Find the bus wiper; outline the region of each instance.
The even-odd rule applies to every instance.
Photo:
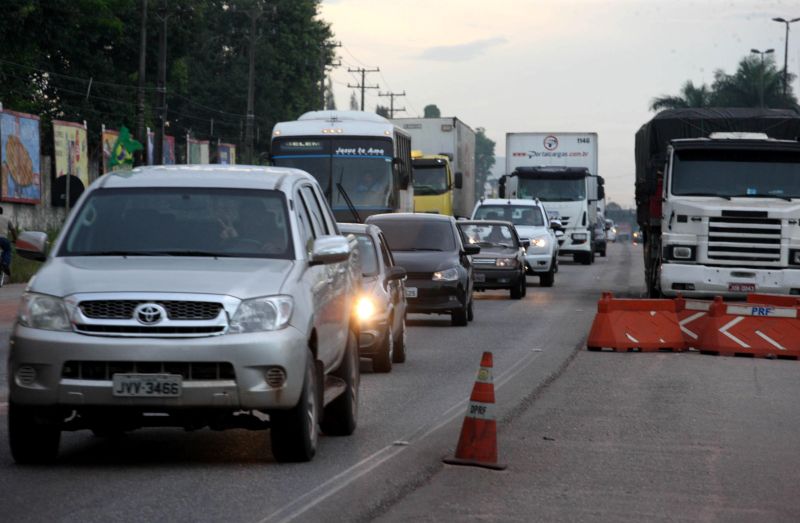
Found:
[[[363,222],[359,214],[348,195],[341,182],[337,182],[337,188],[340,193],[344,199],[350,211],[354,217],[357,223],[363,223]]]

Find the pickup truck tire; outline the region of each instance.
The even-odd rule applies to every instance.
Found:
[[[554,285],[555,277],[555,269],[552,265],[551,268],[548,272],[540,274],[539,278],[541,287],[551,287]]]
[[[345,391],[327,405],[324,409],[321,426],[322,430],[326,435],[339,436],[351,435],[355,430],[357,423],[360,377],[358,348],[356,335],[351,329],[348,334],[347,346],[343,360],[339,367],[332,375],[344,380],[346,387]]]
[[[399,331],[396,335],[394,343],[394,350],[392,359],[393,363],[404,363],[406,360],[406,345],[407,341],[406,322],[405,315],[401,322]]]
[[[524,296],[524,292],[526,285],[524,278],[518,277],[513,283],[510,289],[510,297],[516,300],[520,299]]]
[[[61,431],[58,425],[41,416],[42,412],[34,408],[22,406],[9,402],[8,409],[8,425],[9,441],[12,457],[17,464],[44,464],[54,462],[58,455]]]
[[[474,306],[474,301],[471,297],[467,310],[467,320],[471,322],[472,321],[474,320],[474,309],[473,304]]]
[[[308,462],[313,458],[317,450],[319,433],[317,426],[320,408],[319,399],[319,385],[312,354],[309,352],[306,363],[303,390],[296,406],[288,410],[279,410],[270,412],[270,429],[272,453],[278,462]]]
[[[373,356],[372,361],[373,371],[377,373],[389,373],[392,369],[392,364],[394,357],[394,335],[391,324],[391,318],[387,330],[387,331],[377,353]]]

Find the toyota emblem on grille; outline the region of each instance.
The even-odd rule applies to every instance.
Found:
[[[148,325],[153,325],[162,321],[166,316],[166,310],[161,306],[154,303],[144,303],[137,306],[134,312],[134,316],[141,324]]]

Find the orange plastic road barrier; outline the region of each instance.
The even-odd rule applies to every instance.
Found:
[[[791,307],[800,306],[800,296],[790,295],[777,295],[752,293],[747,295],[747,303],[756,304],[773,305],[783,307]]]
[[[726,304],[718,296],[711,305],[706,325],[698,341],[698,350],[706,354],[793,359],[800,358],[800,321],[797,307],[781,307],[773,305],[748,303],[742,304]]]
[[[611,293],[605,291],[598,303],[597,312],[587,342],[587,349],[594,351],[609,348],[617,352],[637,349],[643,352],[652,352],[666,350],[679,352],[685,350],[685,343],[676,312],[676,305],[673,300],[661,299],[615,299]]]
[[[446,464],[476,466],[498,470],[503,470],[507,466],[503,464],[498,464],[497,449],[496,424],[494,412],[494,406],[495,400],[492,373],[492,352],[483,352],[481,364],[471,395],[468,409],[463,424],[454,458],[447,458],[443,460]]]
[[[680,329],[683,335],[685,344],[685,348],[697,348],[700,335],[704,330],[708,317],[709,310],[711,305],[711,301],[695,300],[687,300],[679,296],[675,299],[676,311]]]

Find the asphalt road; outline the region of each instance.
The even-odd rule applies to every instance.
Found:
[[[206,521],[455,520],[704,520],[800,520],[800,498],[795,495],[800,461],[797,362],[710,357],[697,354],[634,354],[590,353],[582,349],[602,289],[629,296],[641,294],[641,251],[635,246],[617,244],[609,246],[609,256],[588,267],[563,262],[554,287],[543,290],[532,277],[527,298],[516,302],[500,291],[476,295],[476,320],[467,327],[451,327],[445,317],[412,316],[408,360],[387,375],[372,374],[364,361],[359,427],[351,438],[325,438],[313,463],[292,465],[276,464],[269,454],[268,433],[241,431],[187,433],[173,429],[145,429],[116,440],[101,440],[84,431],[64,435],[59,463],[46,467],[14,466],[8,451],[4,413],[0,407],[0,513],[5,521]],[[510,465],[502,472],[442,465],[441,458],[453,452],[482,351],[493,351],[501,459]]]

